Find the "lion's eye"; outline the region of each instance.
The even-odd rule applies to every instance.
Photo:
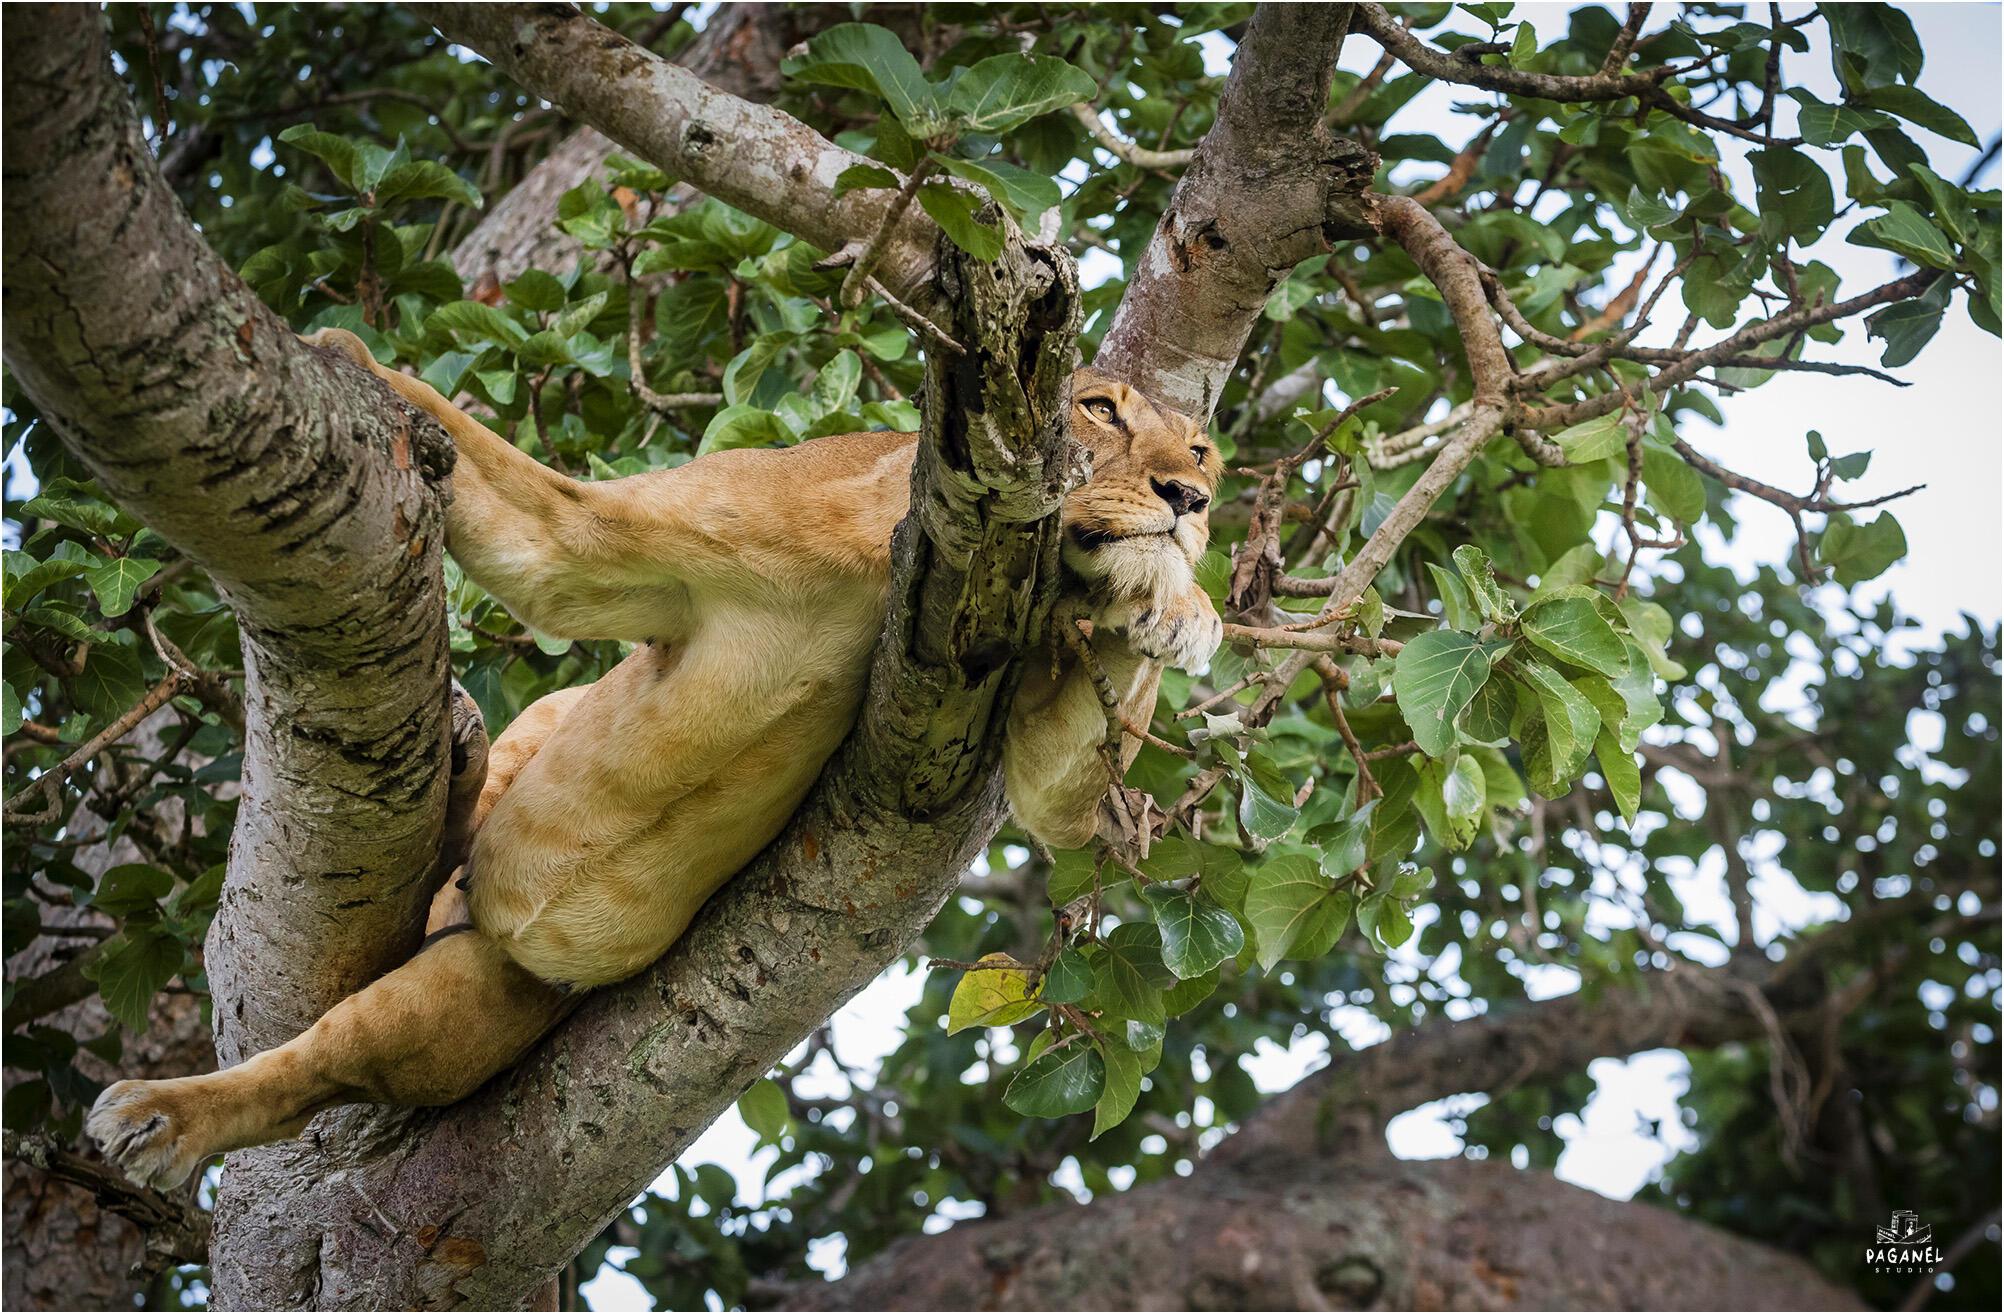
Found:
[[[1109,422],[1114,419],[1116,412],[1114,404],[1109,400],[1097,398],[1087,400],[1084,404],[1086,410],[1097,418]]]
[[[1200,446],[1194,446],[1189,449],[1194,457],[1197,464],[1200,468],[1203,466],[1207,453],[1207,449]]]

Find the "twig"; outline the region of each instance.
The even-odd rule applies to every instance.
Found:
[[[1146,170],[1179,168],[1188,164],[1195,156],[1195,149],[1155,150],[1121,138],[1107,126],[1093,107],[1084,103],[1076,103],[1071,108],[1072,114],[1098,144],[1126,164]]]
[[[929,153],[920,158],[886,209],[877,228],[846,274],[838,295],[839,304],[847,308],[860,304],[865,287],[874,285],[873,274],[881,258],[890,233],[895,229],[913,200],[919,187],[937,166]]]
[[[154,712],[183,690],[187,678],[176,669],[102,731],[60,763],[44,772],[4,804],[4,819],[9,824],[44,825],[60,813],[60,788],[70,774],[127,734]],[[37,813],[24,813],[20,810],[36,793],[43,796],[46,806]]]

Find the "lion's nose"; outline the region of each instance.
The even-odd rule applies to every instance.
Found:
[[[1209,498],[1201,489],[1180,481],[1151,479],[1152,488],[1163,501],[1178,515],[1200,512],[1208,506]]]

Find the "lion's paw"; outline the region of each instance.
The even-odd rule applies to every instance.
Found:
[[[1194,589],[1161,605],[1144,608],[1126,626],[1129,643],[1139,654],[1193,674],[1205,668],[1223,641],[1222,623],[1206,594]]]
[[[86,1123],[86,1131],[109,1159],[135,1184],[170,1189],[186,1180],[209,1155],[198,1141],[187,1101],[163,1089],[173,1083],[125,1080],[108,1087],[95,1102]]]

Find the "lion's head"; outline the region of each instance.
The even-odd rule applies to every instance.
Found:
[[[1222,473],[1219,453],[1197,421],[1158,404],[1129,385],[1089,368],[1073,376],[1071,432],[1092,456],[1088,479],[1067,496],[1061,511],[1065,563],[1084,580],[1125,596],[1153,596],[1172,586],[1172,576],[1183,578],[1203,553],[1208,539],[1208,507]]]

